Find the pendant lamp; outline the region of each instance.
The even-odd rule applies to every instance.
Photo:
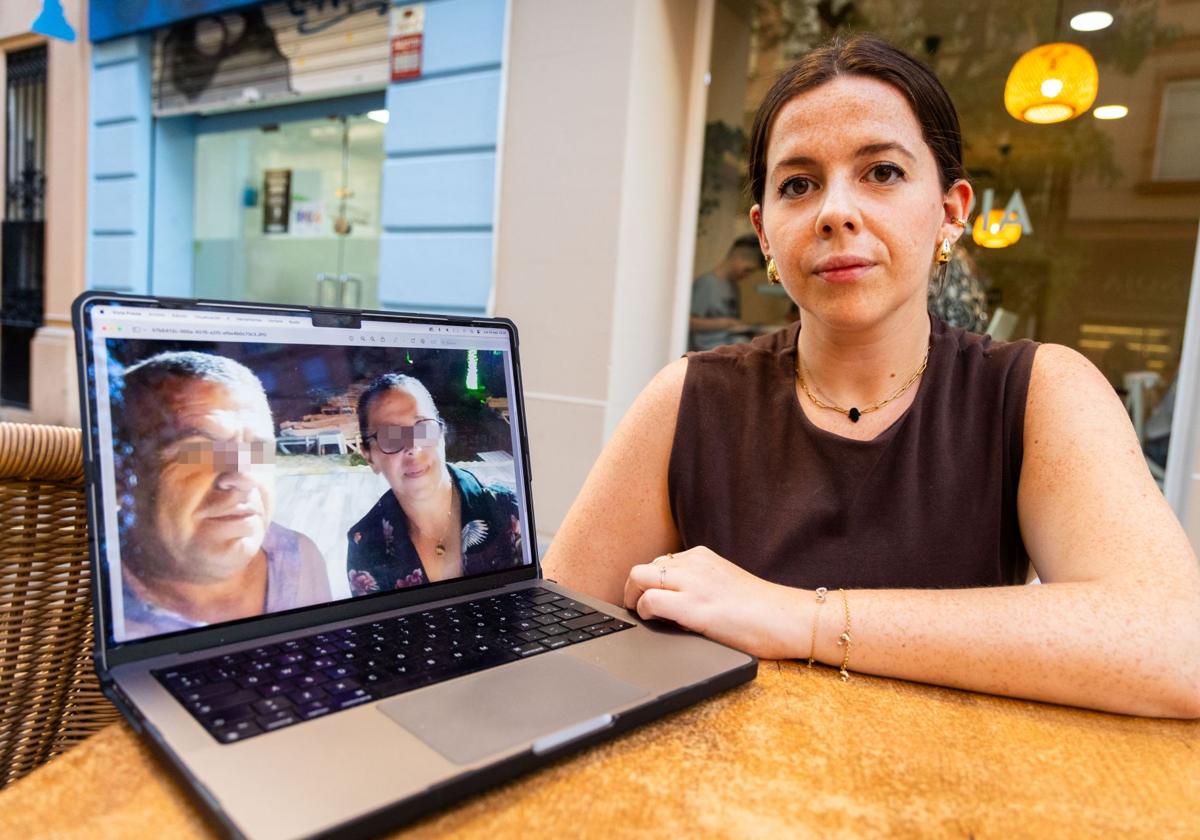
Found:
[[[1004,248],[1016,243],[1021,238],[1022,228],[1014,212],[1009,214],[1009,218],[1005,218],[1005,211],[1000,209],[993,209],[987,215],[986,224],[982,212],[977,216],[972,228],[972,237],[975,242],[983,247],[996,249]]]
[[[1006,111],[1017,120],[1037,124],[1051,124],[1076,118],[1086,112],[1096,99],[1099,79],[1095,60],[1087,50],[1076,44],[1058,41],[1038,46],[1022,55],[1011,69],[1005,85],[1004,100]],[[1054,30],[1056,39],[1061,30],[1063,15],[1063,0],[1057,0]]]
[[[1005,86],[1004,101],[1007,112],[1018,120],[1038,124],[1047,124],[1061,122],[1075,118],[1086,112],[1095,101],[1098,90],[1098,69],[1093,57],[1086,49],[1075,44],[1060,42],[1041,45],[1029,51],[1020,57],[1011,70]]]

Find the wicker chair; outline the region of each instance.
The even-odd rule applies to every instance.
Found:
[[[86,513],[82,477],[81,433],[79,429],[0,423],[0,789],[117,719],[118,713],[101,693],[92,662],[93,628]]]

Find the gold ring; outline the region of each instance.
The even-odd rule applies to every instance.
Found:
[[[660,588],[665,590],[665,576],[667,571],[665,566],[660,566]]]

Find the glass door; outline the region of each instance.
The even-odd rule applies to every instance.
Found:
[[[343,114],[319,119],[301,120],[197,135],[195,156],[193,274],[197,297],[279,303],[365,308],[378,307],[379,247],[384,125],[364,115]]]

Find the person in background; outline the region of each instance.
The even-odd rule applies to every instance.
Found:
[[[759,248],[757,237],[751,233],[737,238],[724,258],[711,270],[695,278],[692,289],[689,350],[707,350],[721,345],[749,341],[749,327],[741,321],[741,302],[738,284],[742,279],[763,268],[765,261]]]

